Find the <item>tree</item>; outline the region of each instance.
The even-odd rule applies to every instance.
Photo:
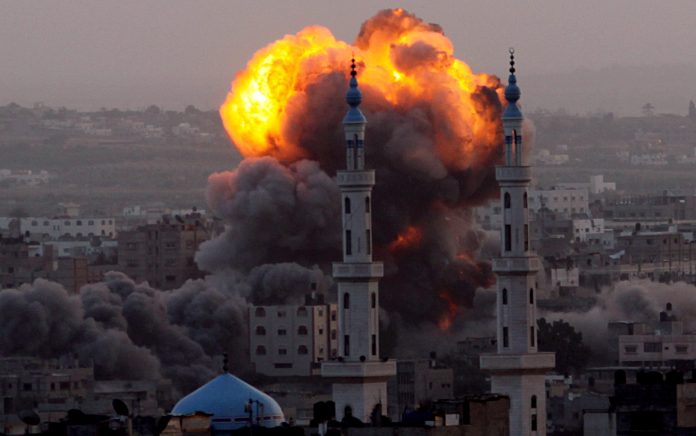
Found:
[[[556,352],[556,369],[559,373],[566,374],[573,372],[578,373],[587,365],[591,351],[587,346],[583,344],[582,333],[576,331],[574,327],[564,320],[557,320],[550,323],[543,318],[538,320],[538,339],[539,351]]]

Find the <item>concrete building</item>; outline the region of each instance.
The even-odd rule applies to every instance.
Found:
[[[696,361],[696,334],[688,334],[684,332],[683,324],[672,312],[672,304],[668,303],[665,311],[661,312],[659,321],[656,328],[650,332],[642,329],[618,336],[618,350],[619,364],[627,366],[657,368],[674,367],[693,368]]]
[[[365,169],[364,135],[367,121],[359,108],[362,98],[356,77],[356,67],[353,60],[349,90],[345,98],[350,108],[343,121],[346,144],[346,169],[337,173],[337,182],[341,191],[343,251],[343,262],[333,264],[333,276],[338,284],[338,325],[339,339],[338,360],[324,362],[321,369],[322,376],[332,379],[332,396],[335,403],[337,419],[352,416],[366,423],[374,411],[382,414],[388,410],[387,380],[396,374],[396,363],[392,360],[382,360],[379,351],[379,280],[383,275],[383,264],[372,260],[372,189],[375,183],[375,171]]]
[[[19,223],[18,229],[21,234],[34,240],[54,240],[70,238],[77,239],[85,239],[93,237],[102,237],[114,239],[116,236],[116,226],[114,218],[52,218],[36,217],[22,218],[0,217],[0,228],[10,229],[12,225],[12,221],[17,220]]]
[[[174,289],[181,286],[186,280],[203,276],[194,261],[194,256],[200,244],[209,239],[210,235],[208,228],[205,223],[200,221],[200,217],[190,215],[178,221],[172,220],[140,226],[133,230],[120,232],[118,238],[118,269],[137,281],[146,281],[152,286],[164,289]]]
[[[503,202],[503,226],[501,230],[501,257],[493,259],[493,269],[497,276],[497,353],[481,355],[481,368],[491,373],[491,392],[509,395],[510,399],[510,435],[546,435],[546,395],[544,374],[556,366],[554,353],[541,353],[537,351],[536,276],[541,264],[531,249],[529,241],[529,211],[528,192],[531,175],[530,168],[523,160],[522,140],[521,136],[523,117],[517,105],[520,94],[515,75],[514,53],[511,49],[510,73],[508,85],[504,91],[508,104],[503,114],[503,123],[505,139],[505,164],[496,168],[496,177],[500,185]]]
[[[434,357],[430,359],[408,360],[398,360],[397,365],[397,372],[396,377],[391,379],[389,383],[390,407],[390,416],[400,421],[405,413],[416,410],[437,400],[445,400],[454,398],[453,391],[454,376],[452,369],[439,365]]]
[[[320,374],[321,362],[338,357],[337,304],[323,304],[323,299],[308,299],[305,305],[251,306],[249,310],[249,323],[251,360],[257,373],[272,376],[308,376]]]
[[[547,208],[555,213],[562,214],[568,217],[574,214],[585,213],[589,213],[589,195],[586,188],[577,189],[553,187],[549,189],[534,190],[529,192],[529,208],[536,212],[542,208]]]

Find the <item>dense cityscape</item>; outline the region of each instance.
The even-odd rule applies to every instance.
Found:
[[[386,86],[370,67],[381,43],[395,51],[391,33],[397,23],[408,36],[438,46],[443,30],[401,9],[388,9],[365,22],[356,43],[360,53],[332,39],[326,62],[303,62],[297,77],[320,77],[302,88],[303,99],[263,99],[263,108],[277,106],[285,126],[277,131],[243,96],[260,54],[238,75],[220,112],[188,105],[177,111],[152,105],[138,109],[103,108],[95,111],[9,102],[0,111],[0,434],[139,435],[269,434],[373,436],[570,435],[696,435],[696,171],[696,105],[686,91],[681,113],[665,113],[646,100],[633,117],[600,111],[579,113],[571,108],[525,109],[525,82],[515,74],[520,55],[510,48],[507,69],[494,76],[455,73],[451,64],[430,63],[419,50],[398,55],[417,60],[394,62],[394,76]],[[289,45],[328,38],[316,29],[306,29],[264,49],[262,56]]]

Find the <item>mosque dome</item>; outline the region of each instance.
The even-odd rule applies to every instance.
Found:
[[[180,400],[176,404],[170,414],[174,416],[185,416],[201,412],[211,415],[211,426],[213,430],[218,431],[234,430],[249,426],[250,413],[254,423],[266,427],[275,427],[281,425],[284,421],[284,416],[281,408],[274,399],[240,379],[228,373],[223,373]]]

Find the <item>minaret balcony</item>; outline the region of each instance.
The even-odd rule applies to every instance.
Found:
[[[362,362],[358,361],[331,361],[323,362],[321,368],[321,374],[323,377],[340,378],[356,378],[360,379],[367,378],[387,378],[396,375],[396,360],[389,359],[385,361],[380,360],[374,361],[366,361]]]
[[[495,373],[502,374],[530,373],[535,372],[544,373],[555,367],[555,353],[551,352],[534,352],[536,353],[513,354],[482,354],[480,357],[480,365],[481,369]]]
[[[492,264],[492,268],[495,273],[518,273],[535,272],[541,269],[539,258],[535,256],[521,256],[519,257],[510,257],[494,258]]]
[[[375,174],[374,170],[359,170],[357,171],[338,171],[336,176],[337,184],[340,186],[350,186],[354,187],[361,186],[375,186]]]
[[[333,263],[333,277],[336,279],[348,279],[381,278],[384,274],[384,267],[382,262],[358,263],[342,263]]]
[[[496,166],[496,177],[497,181],[504,183],[505,182],[530,182],[532,177],[531,172],[531,168],[528,166]]]

